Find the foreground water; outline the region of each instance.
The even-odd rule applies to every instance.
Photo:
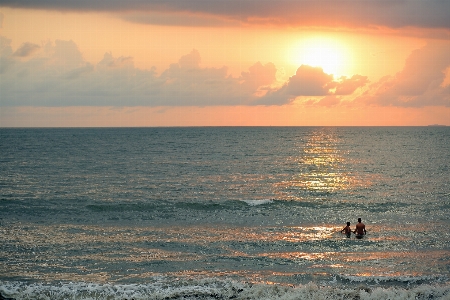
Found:
[[[450,178],[450,127],[386,127],[364,128],[346,127],[227,128],[58,129],[0,129],[0,294],[18,299],[346,299],[450,299]],[[353,229],[360,216],[369,232],[363,239],[347,238],[339,232],[349,220]]]

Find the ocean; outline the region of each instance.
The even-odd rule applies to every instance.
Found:
[[[183,127],[175,128],[0,128],[0,293],[4,298],[23,299],[408,299],[450,299],[450,127]],[[365,225],[367,233],[362,239],[348,238],[340,232],[349,221],[353,230],[359,217]]]

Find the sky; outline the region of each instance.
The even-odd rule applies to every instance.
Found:
[[[204,126],[424,126],[432,124],[450,125],[450,1],[446,0],[129,0],[86,0],[70,1],[48,0],[0,0],[0,127],[89,127]]]

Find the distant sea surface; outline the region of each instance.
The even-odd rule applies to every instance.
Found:
[[[0,295],[17,299],[363,299],[450,299],[450,127],[208,127],[178,128],[0,129]],[[354,230],[358,216],[366,224],[367,234],[363,239],[349,238],[339,232],[349,222]]]

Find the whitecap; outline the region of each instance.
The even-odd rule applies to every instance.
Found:
[[[255,206],[260,205],[273,203],[275,201],[272,199],[260,199],[256,200],[240,200],[246,203],[251,206]]]

